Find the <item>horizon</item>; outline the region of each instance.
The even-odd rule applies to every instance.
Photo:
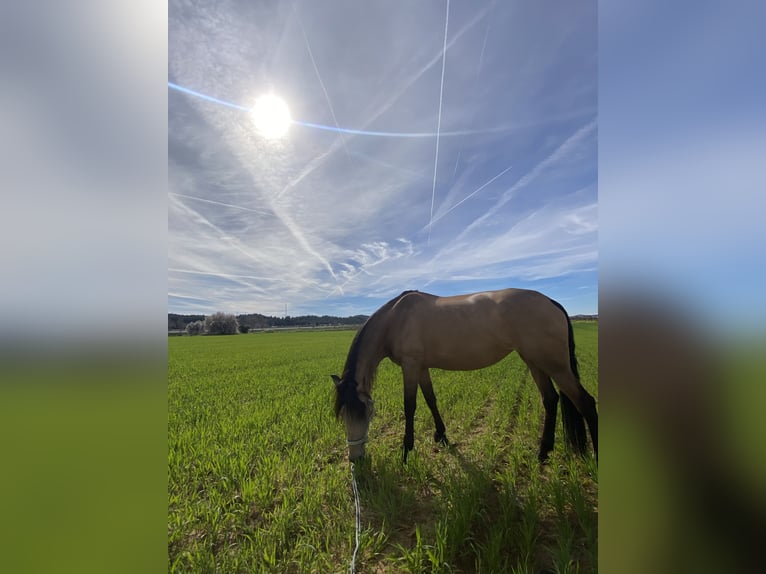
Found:
[[[290,318],[311,317],[326,317],[343,319],[347,319],[358,316],[363,317],[368,317],[372,315],[363,313],[348,315],[333,315],[325,313],[317,314],[313,313],[297,315],[292,315],[288,314],[282,315],[269,315],[257,312],[239,313],[235,311],[228,314],[234,315],[235,317],[251,315],[258,315],[269,318],[280,319]],[[184,317],[195,316],[208,316],[203,313],[177,313],[168,311],[167,315],[175,315]],[[566,313],[571,317],[583,316],[592,317],[597,317],[599,313],[580,313],[574,314]],[[215,311],[210,314],[216,313],[218,311]]]
[[[414,289],[444,296],[510,287],[535,289],[560,302],[570,315],[598,313],[597,67],[596,4],[569,6],[483,4],[374,2],[359,6],[335,2],[269,6],[233,1],[169,12],[168,113],[168,312],[177,314],[254,313],[277,316],[287,304],[291,315],[368,315],[403,290]],[[284,135],[272,139],[262,136],[248,111],[264,93],[284,100],[293,119]]]

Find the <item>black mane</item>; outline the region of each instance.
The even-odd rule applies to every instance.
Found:
[[[417,291],[408,290],[403,292],[385,304],[372,315],[368,319],[355,335],[348,353],[340,384],[336,384],[336,392],[334,410],[336,418],[340,416],[340,411],[344,406],[351,415],[358,418],[364,418],[366,411],[366,404],[360,400],[357,391],[356,373],[361,345],[368,328],[372,321],[383,311],[388,309],[406,295]]]

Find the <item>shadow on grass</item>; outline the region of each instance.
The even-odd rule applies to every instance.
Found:
[[[367,459],[355,467],[364,524],[374,532],[384,534],[388,560],[399,559],[408,561],[423,547],[422,556],[439,569],[450,566],[463,571],[508,571],[517,564],[531,561],[537,521],[535,516],[524,519],[523,507],[514,490],[493,479],[494,472],[489,465],[485,468],[462,453],[460,442],[422,457],[412,452],[406,465],[394,458]],[[519,541],[519,526],[523,526],[529,534]],[[535,507],[529,507],[526,512],[535,511]]]
[[[416,523],[422,523],[432,519],[437,510],[434,496],[423,496],[416,487],[415,483],[408,474],[408,468],[398,460],[387,458],[374,458],[366,457],[361,463],[357,463],[354,470],[359,490],[363,520],[376,532],[385,532],[390,543],[408,545],[411,539],[414,540]]]

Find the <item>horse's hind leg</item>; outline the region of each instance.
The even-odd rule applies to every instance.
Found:
[[[424,368],[419,379],[420,388],[432,414],[436,428],[433,440],[447,446],[449,443],[445,433],[445,426],[437,407],[437,401],[434,393],[429,371],[427,368]]]
[[[538,457],[539,460],[542,464],[548,460],[548,456],[554,445],[555,429],[559,396],[554,387],[551,378],[536,366],[528,364],[532,376],[540,392],[545,412],[545,418]]]

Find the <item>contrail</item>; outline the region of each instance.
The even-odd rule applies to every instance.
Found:
[[[183,210],[197,221],[214,230],[218,236],[223,237],[231,236],[218,227],[198,212],[185,204],[179,200],[175,200],[175,203]],[[256,256],[244,249],[238,244],[238,240],[234,241],[228,238],[225,242],[230,246],[256,262],[261,262],[262,258]],[[172,193],[168,195],[176,195]]]
[[[386,162],[369,155],[359,152],[350,152],[352,156],[360,158],[371,163],[385,167],[391,172],[397,172],[404,177],[421,179],[425,179],[428,176],[422,171],[417,171],[409,169]]]
[[[221,202],[183,194],[172,192],[167,192],[171,195],[184,198],[216,205],[233,208],[245,211],[252,212],[260,214],[268,214],[272,213],[268,210],[262,209],[254,209],[242,206]]]
[[[262,276],[257,276],[225,273],[221,272],[209,271],[192,270],[168,267],[168,271],[187,274],[203,275],[208,276],[221,277],[229,279],[249,279],[261,281],[276,281],[275,279]],[[250,286],[247,282],[242,284]],[[262,291],[264,289],[258,289]]]
[[[340,129],[339,123],[329,96],[315,60],[313,54],[306,32],[301,20],[300,15],[296,12],[297,20],[302,33],[305,44],[315,72],[323,92],[331,114],[336,128]],[[350,160],[350,155],[346,146],[342,133],[339,131],[339,135],[342,144],[347,156]]]
[[[491,24],[491,19],[488,23],[486,30],[478,64],[477,75],[478,76],[480,75],[483,63],[483,59],[487,41],[488,36]]]
[[[457,169],[460,159],[462,152],[462,145],[459,150],[455,164],[453,171],[452,177],[450,181],[454,181],[456,174]]]
[[[278,200],[289,190],[294,188],[299,183],[321,165],[330,154],[334,152],[337,147],[336,142],[333,142],[328,150],[313,159],[309,163],[301,172],[298,176],[287,183],[280,192],[276,195],[275,199]]]
[[[514,166],[509,166],[501,172],[482,185],[474,191],[458,202],[452,206],[446,211],[432,220],[431,225],[435,223],[445,216],[460,205],[469,199],[510,170]]]
[[[433,66],[442,58],[442,52],[437,52],[433,57],[396,89],[382,106],[377,109],[365,124],[365,128],[382,115],[396,103],[401,96]],[[447,45],[447,49],[451,48],[465,33],[471,29],[488,13],[490,6],[486,6],[475,14],[473,18],[457,31],[449,41]],[[432,133],[428,137],[433,137],[436,135]],[[455,136],[459,134],[453,132]],[[440,135],[444,137],[446,133]],[[471,135],[465,133],[461,135]]]
[[[487,26],[484,37],[482,47],[479,58],[477,73],[477,79],[480,74],[483,64],[483,60],[486,46],[488,37],[492,21],[491,16],[488,20]],[[496,2],[493,2],[492,7],[492,12],[494,12]]]
[[[334,272],[328,260],[313,248],[302,232],[299,226],[293,221],[291,217],[276,206],[272,204],[272,208],[275,214],[282,224],[286,227],[293,237],[305,251],[316,258],[330,274],[337,284],[338,278]]]
[[[550,154],[536,165],[505,191],[497,203],[465,228],[455,240],[458,241],[473,229],[479,225],[488,218],[495,214],[499,209],[513,198],[518,191],[527,185],[546,170],[564,157],[597,127],[597,121],[594,119],[571,135]]]
[[[184,299],[200,301],[209,302],[210,300],[206,298],[195,297],[191,296],[183,295],[176,293],[168,292],[168,296],[170,297]]]
[[[430,245],[431,228],[433,219],[433,212],[437,174],[439,147],[439,139],[443,98],[443,88],[445,71],[447,42],[449,15],[449,0],[447,0],[446,7],[445,27],[443,47],[442,58],[442,63],[439,104],[436,137],[436,146],[433,179],[431,207],[430,212],[427,244]]]
[[[491,18],[488,18],[488,21],[484,37],[480,54],[476,77],[477,82],[478,81],[482,68],[484,55],[490,28],[491,26]],[[452,177],[450,182],[454,181],[463,146],[462,140],[461,142],[457,158],[454,168]],[[492,12],[494,12],[496,2],[492,2]],[[475,114],[471,114],[472,118]]]

